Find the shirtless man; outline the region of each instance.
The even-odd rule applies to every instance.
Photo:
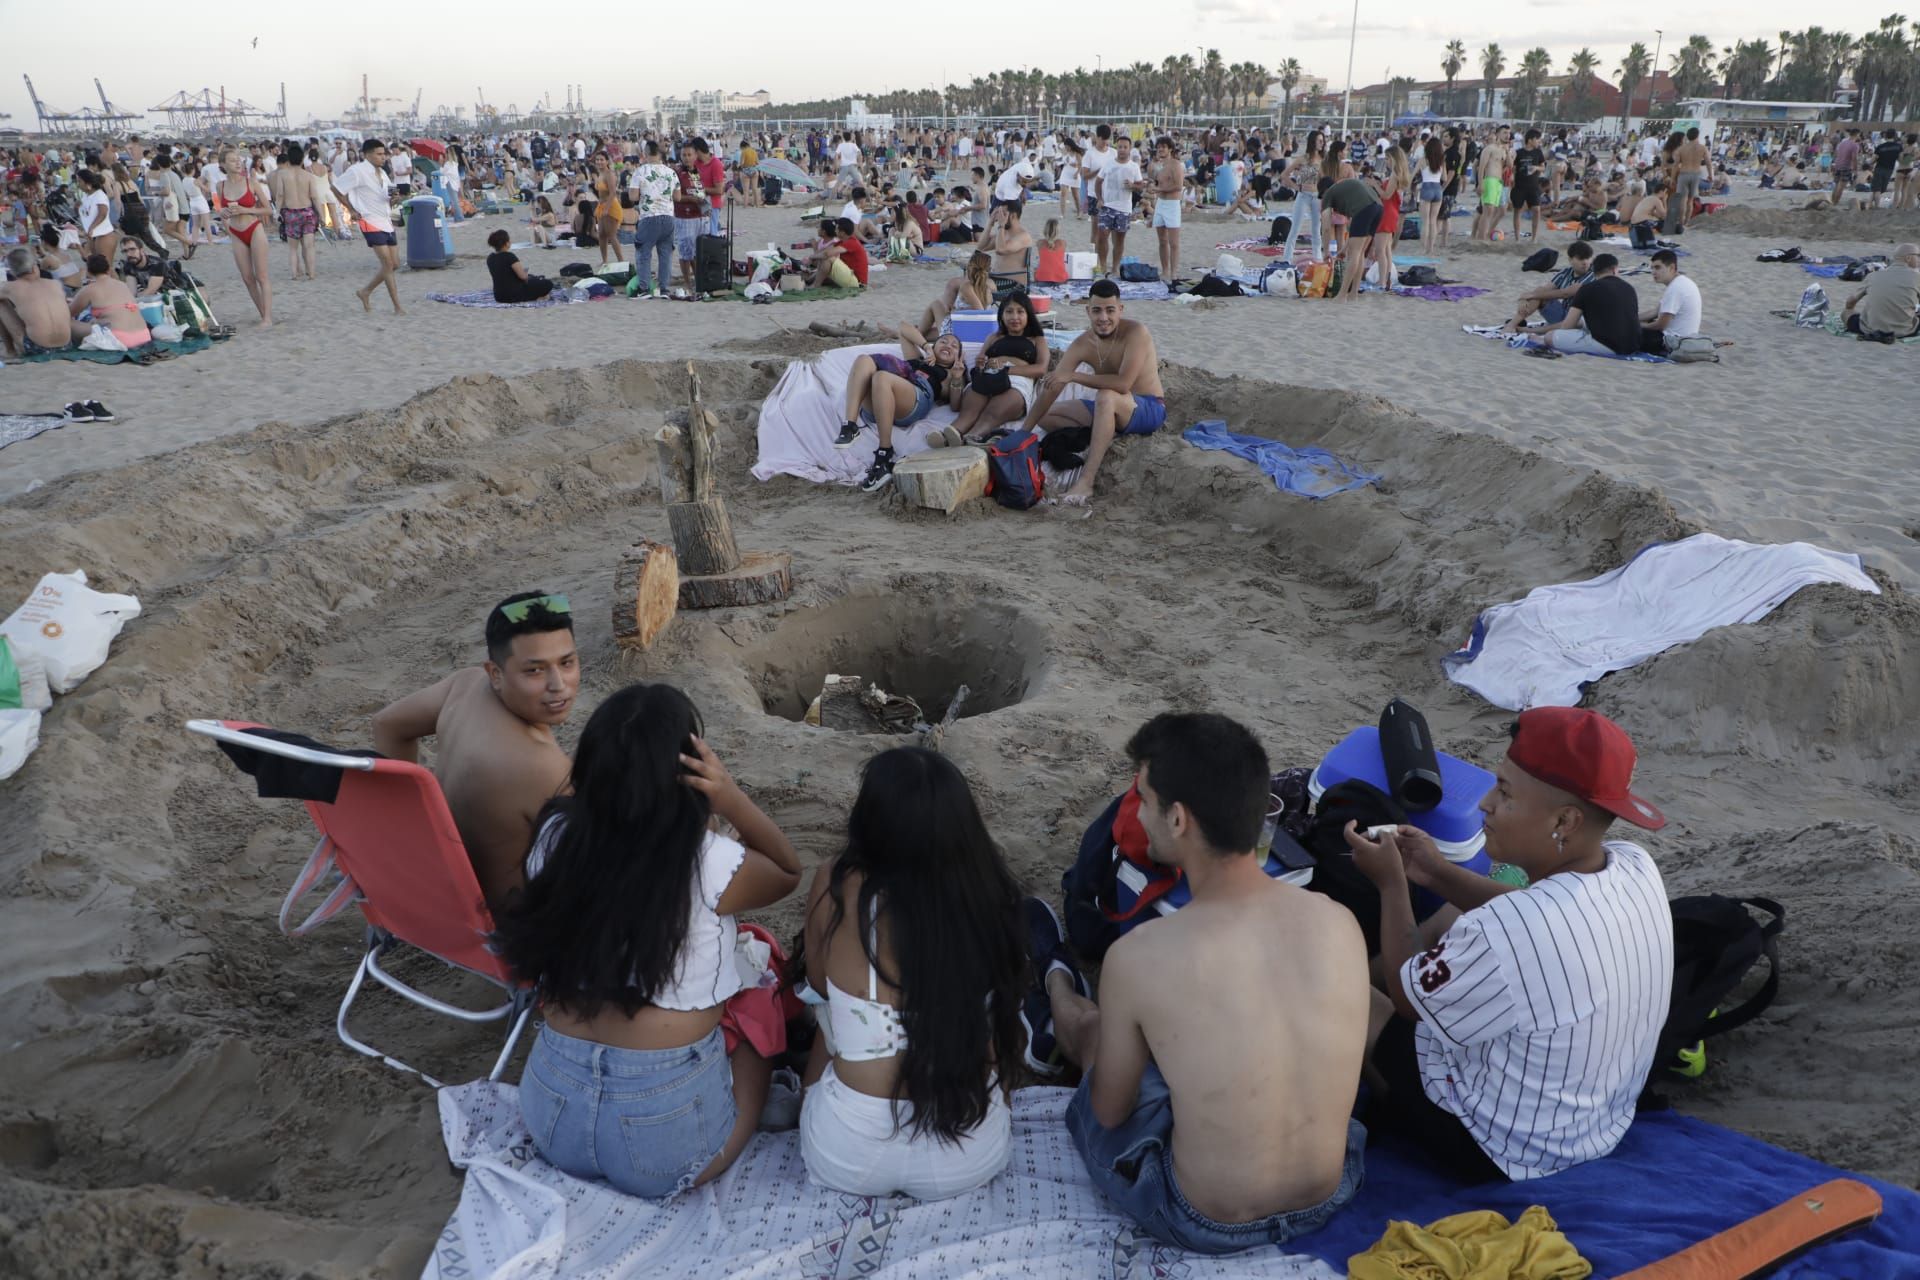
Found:
[[[1482,149],[1474,165],[1480,203],[1473,225],[1472,240],[1490,240],[1498,224],[1505,195],[1506,174],[1511,162],[1511,128],[1501,125],[1495,132],[1493,139]]]
[[[417,763],[420,738],[437,737],[435,771],[485,897],[493,905],[523,883],[525,857],[532,842],[535,818],[545,803],[565,786],[571,763],[554,739],[553,728],[565,722],[573,708],[581,676],[567,597],[527,591],[497,604],[486,621],[487,660],[381,709],[372,720],[374,747],[388,757]]]
[[[1150,434],[1166,422],[1165,392],[1158,373],[1157,349],[1145,325],[1125,318],[1118,285],[1108,278],[1093,282],[1087,302],[1088,330],[1075,340],[1041,383],[1021,429],[1089,426],[1091,435],[1081,475],[1057,505],[1082,508],[1089,514],[1096,476],[1116,433]],[[1094,391],[1093,399],[1060,399],[1062,391],[1074,383]]]
[[[1085,1072],[1067,1112],[1067,1128],[1096,1185],[1146,1232],[1174,1247],[1215,1255],[1285,1242],[1320,1228],[1353,1197],[1361,1180],[1365,1129],[1351,1118],[1367,1039],[1371,995],[1363,936],[1351,913],[1330,900],[1268,877],[1254,851],[1268,799],[1268,756],[1246,728],[1218,714],[1162,714],[1141,727],[1129,744],[1151,857],[1183,871],[1193,898],[1177,912],[1134,928],[1106,952],[1097,1007],[1052,931],[1046,955],[1035,956],[1051,999],[1051,1029],[1060,1052]]]
[[[1163,137],[1157,140],[1149,184],[1155,198],[1152,221],[1158,243],[1160,279],[1170,284],[1176,277],[1179,265],[1185,174],[1185,166],[1176,154],[1172,138]]]
[[[62,349],[71,344],[70,314],[65,292],[58,282],[39,273],[33,252],[26,248],[15,248],[7,254],[7,268],[11,279],[0,285],[0,330],[9,354],[17,357]]]
[[[1007,203],[996,206],[989,215],[988,230],[979,247],[992,257],[991,272],[1003,276],[1028,276],[1028,254],[1034,244],[1034,237],[1022,224],[1020,203]],[[1031,287],[1030,277],[1025,287]]]
[[[1692,216],[1694,205],[1705,179],[1711,177],[1711,159],[1709,150],[1696,127],[1688,130],[1685,139],[1675,151],[1675,185],[1666,212],[1664,231],[1671,234],[1681,233]]]

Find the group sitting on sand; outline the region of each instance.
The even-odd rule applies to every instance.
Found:
[[[818,1031],[805,1072],[799,1140],[809,1179],[836,1192],[941,1199],[985,1184],[1008,1164],[1009,1092],[1027,1072],[1044,1080],[1081,1075],[1066,1124],[1096,1186],[1143,1231],[1173,1246],[1216,1255],[1293,1239],[1322,1227],[1358,1190],[1368,1142],[1392,1132],[1460,1183],[1542,1177],[1609,1154],[1630,1126],[1667,1012],[1674,938],[1660,871],[1643,847],[1612,836],[1615,820],[1658,830],[1665,818],[1631,790],[1635,751],[1622,729],[1588,709],[1540,708],[1521,713],[1482,809],[1488,855],[1525,873],[1524,889],[1457,867],[1415,826],[1345,830],[1354,865],[1379,893],[1378,954],[1345,905],[1268,876],[1255,849],[1269,804],[1270,760],[1252,732],[1220,714],[1161,713],[1127,744],[1151,857],[1185,875],[1191,902],[1122,936],[1106,953],[1097,992],[1068,948],[1053,908],[1019,889],[961,772],[934,750],[899,746],[867,761],[839,851],[814,869],[786,981],[812,1009]],[[742,1027],[738,915],[787,900],[807,875],[791,841],[727,772],[686,695],[664,684],[628,686],[595,709],[570,760],[552,736],[574,709],[581,673],[567,597],[536,590],[504,599],[485,619],[486,661],[379,711],[372,725],[380,752],[414,761],[422,738],[436,738],[438,777],[493,915],[499,953],[537,987],[546,1019],[525,1068],[519,1099],[535,1148],[557,1168],[646,1198],[670,1197],[724,1173],[755,1133],[772,1069]],[[1417,924],[1410,885],[1449,904]]]

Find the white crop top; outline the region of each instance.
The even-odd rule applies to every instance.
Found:
[[[738,931],[733,916],[717,914],[718,903],[745,859],[745,847],[731,838],[709,831],[700,850],[700,864],[694,883],[687,931],[670,984],[654,994],[650,1003],[657,1008],[690,1011],[715,1007],[742,989],[742,979],[735,959]],[[558,814],[542,826],[526,858],[525,869],[529,881],[541,871],[558,835],[563,820]]]
[[[824,1001],[810,984],[799,993],[804,1003],[815,1006],[825,1003],[828,1016],[820,1023],[829,1054],[847,1061],[871,1061],[895,1056],[907,1048],[907,1035],[897,1009],[877,1000],[877,973],[870,959],[868,967],[868,990],[865,999],[843,991],[829,977]],[[870,904],[868,931],[868,952],[877,952],[877,900]]]

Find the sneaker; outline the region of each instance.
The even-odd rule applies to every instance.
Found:
[[[861,484],[862,490],[869,493],[877,492],[892,483],[895,458],[891,449],[876,451],[872,464]]]
[[[74,402],[65,406],[62,412],[66,420],[74,422],[94,421],[94,416],[90,407],[84,402]]]
[[[110,423],[116,421],[113,413],[98,401],[90,401],[85,404],[94,421]]]
[[[1030,896],[1023,903],[1030,959],[1038,979],[1023,1001],[1020,1017],[1027,1036],[1025,1059],[1029,1068],[1044,1079],[1059,1075],[1068,1065],[1059,1059],[1052,1020],[1051,1001],[1046,985],[1046,977],[1054,968],[1066,972],[1079,994],[1091,998],[1090,988],[1071,960],[1060,921],[1052,906],[1043,899]]]
[[[856,421],[846,421],[833,442],[836,449],[848,449],[860,436],[862,428]]]

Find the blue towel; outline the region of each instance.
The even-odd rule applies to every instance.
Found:
[[[1348,1258],[1376,1244],[1391,1218],[1425,1224],[1459,1212],[1491,1208],[1513,1218],[1530,1204],[1542,1204],[1593,1267],[1596,1277],[1616,1276],[1670,1255],[1833,1178],[1852,1175],[1725,1128],[1669,1111],[1640,1115],[1614,1154],[1544,1179],[1466,1189],[1444,1179],[1391,1142],[1367,1149],[1365,1183],[1356,1198],[1320,1231],[1291,1243],[1290,1248],[1318,1256],[1344,1272]],[[1792,1280],[1834,1280],[1839,1277],[1908,1280],[1920,1279],[1920,1193],[1860,1176],[1884,1198],[1883,1214],[1873,1226],[1813,1250],[1770,1275]]]
[[[1312,447],[1297,450],[1279,441],[1229,432],[1223,419],[1206,419],[1185,431],[1184,438],[1198,448],[1224,451],[1257,464],[1280,489],[1318,499],[1365,486],[1380,478],[1362,471],[1325,450]]]
[[[1826,278],[1838,278],[1844,272],[1847,264],[1825,264],[1803,263],[1803,270],[1807,273]]]

